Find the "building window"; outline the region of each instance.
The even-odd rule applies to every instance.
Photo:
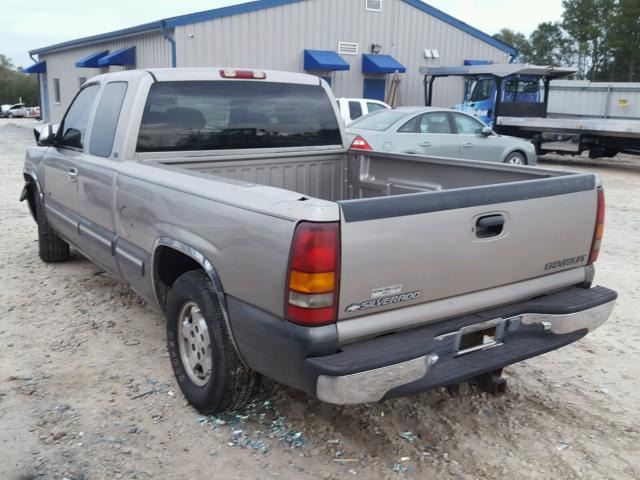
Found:
[[[78,77],[78,87],[80,88],[87,80],[87,78],[85,77]]]
[[[100,68],[100,74],[104,74],[109,73],[109,66],[104,66]]]
[[[54,103],[58,104],[61,103],[60,85],[60,81],[58,78],[54,78],[53,81],[54,99]]]
[[[338,53],[344,55],[358,55],[359,47],[358,43],[352,42],[347,42],[341,41],[338,45]]]
[[[365,0],[366,4],[366,10],[369,11],[374,11],[378,12],[382,10],[382,0]]]

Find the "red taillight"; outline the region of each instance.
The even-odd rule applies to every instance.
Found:
[[[350,147],[352,149],[366,150],[370,151],[373,150],[372,148],[365,139],[358,135],[354,138],[354,139]]]
[[[604,232],[605,210],[605,200],[603,188],[599,187],[597,191],[597,211],[595,228],[589,259],[589,264],[593,263],[598,259],[601,242]]]
[[[322,223],[300,222],[295,230],[287,279],[286,306],[287,319],[295,323],[311,326],[317,326],[335,322],[337,317],[337,302],[339,271],[340,239],[338,222]]]
[[[219,72],[221,77],[225,78],[246,79],[266,79],[266,73],[261,71],[246,70],[226,69],[221,69]]]

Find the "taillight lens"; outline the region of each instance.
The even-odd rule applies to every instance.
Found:
[[[295,230],[287,279],[288,283],[286,298],[287,320],[303,325],[314,326],[335,323],[337,316],[337,303],[339,272],[340,239],[338,222],[324,223],[300,222]]]
[[[364,138],[359,135],[357,135],[354,139],[350,147],[352,149],[366,150],[370,151],[373,150],[372,148]]]
[[[595,228],[589,259],[589,264],[593,263],[598,259],[601,242],[604,232],[605,210],[605,200],[603,188],[599,187],[597,191],[597,211]]]

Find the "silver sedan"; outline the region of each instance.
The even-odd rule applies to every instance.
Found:
[[[349,139],[352,143],[351,148],[454,158],[500,162],[521,165],[535,165],[537,161],[534,145],[521,139],[507,136],[498,135],[490,128],[473,116],[450,109],[431,107],[402,107],[391,110],[381,110],[362,117],[349,125],[346,130]]]

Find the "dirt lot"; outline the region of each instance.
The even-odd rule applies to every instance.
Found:
[[[608,323],[575,345],[508,368],[509,393],[497,399],[464,388],[459,399],[438,391],[377,404],[343,407],[329,406],[266,380],[258,401],[247,412],[216,419],[202,417],[185,403],[174,381],[165,349],[163,318],[117,281],[77,254],[68,264],[45,265],[37,257],[36,228],[25,205],[17,202],[22,185],[21,170],[25,147],[33,142],[32,131],[4,122],[0,126],[0,303],[0,479],[84,479],[339,478],[539,478],[640,479],[640,328],[637,316],[640,309],[640,160],[632,157],[605,162],[544,160],[544,166],[597,172],[605,182],[608,203],[607,230],[596,281],[619,291],[618,305]]]

